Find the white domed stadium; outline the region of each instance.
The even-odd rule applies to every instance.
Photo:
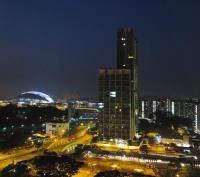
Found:
[[[15,102],[22,104],[36,105],[37,104],[47,104],[54,103],[54,100],[48,95],[44,93],[36,91],[29,91],[27,92],[21,93],[15,100]]]

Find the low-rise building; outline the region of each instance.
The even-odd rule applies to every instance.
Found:
[[[69,131],[69,122],[65,122],[53,121],[54,122],[50,122],[46,123],[46,134],[54,135],[58,136],[62,136],[68,133]]]

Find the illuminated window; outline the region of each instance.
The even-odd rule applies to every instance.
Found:
[[[127,45],[125,44],[127,43],[123,43],[123,46]]]
[[[195,106],[195,119],[194,130],[197,134],[197,127],[198,129],[197,125],[198,127],[197,123],[198,119],[197,121],[198,117],[198,109],[196,104]]]
[[[174,111],[175,113],[174,108],[174,102],[172,102],[171,107],[172,110],[171,111],[174,116]]]
[[[128,56],[129,59],[135,58],[132,56]]]
[[[121,40],[124,41],[125,41],[125,38],[122,37]]]
[[[116,91],[111,91],[110,93],[110,97],[116,97]]]

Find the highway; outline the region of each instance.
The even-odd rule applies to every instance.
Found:
[[[71,141],[66,138],[54,138],[51,143],[45,144],[39,148],[38,149],[34,147],[24,148],[17,150],[11,150],[5,153],[1,152],[3,153],[0,152],[0,171],[8,165],[14,163],[14,164],[18,162],[31,159],[38,156],[42,155],[45,149],[49,151],[53,151],[59,154],[67,153],[68,152],[72,151],[74,147],[78,144],[87,144],[91,142],[92,136],[85,133],[84,135],[82,131],[80,131],[80,137],[77,138]]]
[[[32,148],[27,150],[22,150],[25,152],[21,153],[23,152],[16,152],[11,155],[12,156],[4,155],[2,156],[1,154],[0,166],[0,170],[1,170],[7,166],[8,165],[14,163],[14,164],[18,162],[31,159],[37,156],[39,156],[43,154],[43,150],[38,150],[37,152],[37,149]]]
[[[85,158],[83,159],[77,159],[80,161],[84,162],[85,164],[78,172],[74,177],[81,177],[87,174],[87,176],[93,176],[97,173],[101,171],[104,171],[114,169],[112,170],[117,169],[121,171],[128,172],[140,172],[144,174],[149,175],[156,176],[156,175],[153,168],[147,167],[146,164],[142,163],[138,163],[129,161],[125,161],[109,159],[101,159],[101,160],[97,158]]]

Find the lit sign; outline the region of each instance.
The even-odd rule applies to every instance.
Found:
[[[110,93],[110,97],[116,97],[116,91],[111,91]]]

